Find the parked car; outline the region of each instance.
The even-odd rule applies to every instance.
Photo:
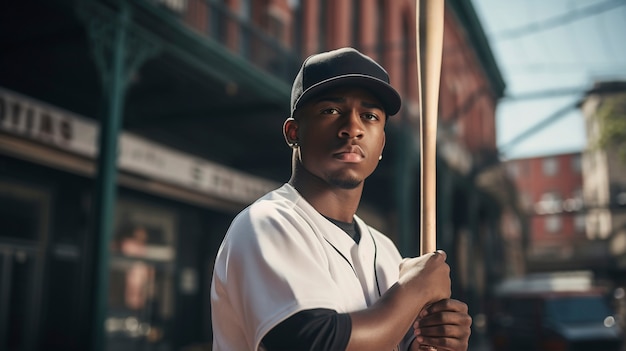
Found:
[[[624,335],[617,323],[604,290],[587,286],[567,286],[557,289],[553,283],[544,288],[537,284],[526,285],[522,284],[516,288],[499,290],[491,306],[489,332],[493,351],[620,351]]]

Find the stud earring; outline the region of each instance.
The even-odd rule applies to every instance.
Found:
[[[383,156],[381,154],[378,159],[379,161],[382,160]]]

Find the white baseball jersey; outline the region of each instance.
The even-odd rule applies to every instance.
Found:
[[[351,237],[316,211],[291,185],[285,184],[280,188],[269,193],[241,212],[233,221],[217,254],[214,270],[211,291],[213,334],[213,351],[259,350],[262,339],[273,327],[299,311],[317,308],[331,309],[343,313],[364,309],[372,304],[398,279],[401,256],[391,240],[355,216],[362,237],[358,246]]]

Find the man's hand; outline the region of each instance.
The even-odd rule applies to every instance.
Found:
[[[411,345],[411,350],[415,351],[419,350],[420,344],[428,345],[436,347],[438,351],[466,351],[468,347],[472,320],[468,313],[468,308],[466,304],[460,301],[451,299],[445,299],[434,303],[423,310],[418,316],[413,326],[416,338]]]
[[[444,251],[440,250],[434,253],[425,254],[418,257],[404,259],[400,265],[399,284],[417,293],[424,299],[423,304],[428,305],[441,300],[450,298],[451,292],[450,267],[445,261],[447,257]],[[421,305],[416,313],[421,310],[423,305]]]

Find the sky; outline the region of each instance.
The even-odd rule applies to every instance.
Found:
[[[587,147],[582,113],[575,106],[593,86],[594,82],[612,80],[626,80],[626,0],[472,0],[506,85],[504,96],[498,104],[496,111],[497,143],[504,160],[509,159],[543,156],[582,151]]]

